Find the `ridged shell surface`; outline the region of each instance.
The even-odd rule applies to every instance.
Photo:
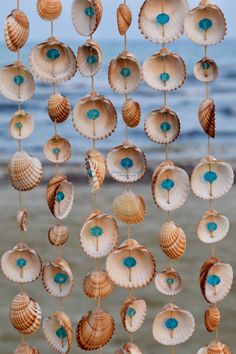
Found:
[[[14,354],[40,354],[39,350],[36,347],[27,345],[26,343],[19,345],[14,352]]]
[[[173,221],[169,221],[163,225],[160,231],[160,246],[165,255],[171,259],[176,260],[182,258],[184,253],[186,249],[186,236],[184,232],[181,227],[177,226]]]
[[[119,349],[115,351],[115,354],[142,354],[142,352],[138,346],[133,343],[129,342],[128,342],[126,343],[125,343],[122,349]]]
[[[214,138],[215,138],[216,131],[215,112],[215,104],[213,99],[211,98],[206,98],[201,104],[199,108],[198,114],[200,125],[201,123],[202,128],[209,137]]]
[[[98,44],[98,43],[93,40],[87,40],[86,43],[79,47],[77,54],[77,66],[80,73],[82,75],[86,77],[90,77],[95,75],[100,70],[102,63],[102,61],[103,57],[101,48]]]
[[[204,57],[204,58],[197,62],[194,67],[194,74],[197,80],[208,83],[213,81],[217,79],[218,75],[218,69],[217,65],[214,60],[207,58],[209,57]]]
[[[62,5],[61,0],[37,0],[37,7],[38,15],[44,20],[49,21],[53,21],[57,19],[61,15],[62,11]]]
[[[55,225],[51,227],[48,232],[48,238],[50,243],[54,246],[60,246],[64,245],[67,241],[69,237],[69,233],[68,228],[62,225]]]
[[[89,297],[90,298],[96,299],[100,298],[104,298],[108,296],[112,293],[113,289],[113,284],[110,278],[107,273],[107,272],[99,270],[94,270],[86,275],[83,282],[83,287],[85,295]]]
[[[201,241],[207,244],[218,242],[222,240],[227,236],[229,229],[229,221],[227,217],[221,214],[220,214],[215,210],[208,210],[202,217],[198,224],[197,233],[198,236]]]
[[[120,4],[117,10],[117,24],[120,35],[125,35],[130,26],[132,22],[132,13],[128,5],[123,3],[124,4]]]
[[[215,306],[217,305],[211,305],[205,312],[204,320],[207,331],[211,332],[215,331],[218,327],[220,322],[221,316],[219,309]]]
[[[181,278],[179,274],[172,268],[168,268],[162,272],[157,274],[155,280],[155,284],[158,291],[163,294],[169,296],[174,296],[178,294],[182,291],[183,287],[183,283]]]
[[[25,13],[19,9],[14,9],[11,13],[7,18],[5,24],[5,28],[4,32],[5,36],[5,41],[9,50],[15,52],[22,48],[26,42],[28,38],[29,34],[29,22],[27,17]]]
[[[17,213],[17,217],[16,220],[18,225],[21,232],[26,232],[28,228],[28,211],[24,208],[20,209]]]
[[[137,127],[140,122],[141,118],[141,109],[140,104],[132,99],[127,99],[124,103],[122,107],[122,116],[124,121],[128,127],[132,128]]]
[[[89,181],[90,189],[92,193],[96,193],[99,191],[103,184],[105,179],[106,173],[106,165],[105,160],[103,156],[99,151],[92,149],[91,149],[86,152],[85,163],[88,177]]]
[[[74,0],[72,4],[72,9],[71,13],[72,17],[72,22],[75,29],[80,35],[88,37],[92,35],[96,30],[100,24],[103,12],[102,4],[101,0]]]
[[[46,158],[50,161],[54,163],[59,163],[57,164],[63,163],[69,160],[71,156],[72,150],[69,140],[66,139],[58,135],[54,135],[44,146],[44,154]]]
[[[201,348],[197,353],[198,354],[232,354],[232,353],[229,347],[226,345],[217,340],[214,340],[206,347]]]
[[[25,139],[31,135],[34,129],[35,125],[34,121],[31,115],[28,114],[22,110],[18,110],[13,116],[10,122],[9,126],[9,130],[10,134],[14,139],[19,140]]]
[[[120,312],[121,320],[124,327],[126,331],[130,333],[134,333],[139,329],[140,329],[144,322],[146,317],[147,311],[147,306],[145,301],[141,299],[137,299],[133,297],[128,297],[122,304]]]
[[[48,112],[49,116],[53,122],[60,123],[62,123],[66,121],[70,114],[71,108],[70,103],[67,97],[62,95],[58,93],[55,93],[50,96],[48,103]]]

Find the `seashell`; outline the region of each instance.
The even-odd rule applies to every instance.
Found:
[[[205,326],[207,330],[207,331],[212,332],[216,330],[217,329],[220,322],[221,316],[219,309],[215,306],[217,305],[211,305],[205,312],[205,316],[204,320],[205,322]]]
[[[139,27],[143,35],[147,38],[156,43],[165,43],[173,41],[177,39],[181,36],[184,31],[184,20],[189,10],[188,1],[184,0],[174,0],[164,1],[146,0],[143,4],[140,11],[139,16]]]
[[[218,43],[224,39],[227,30],[226,25],[226,21],[223,13],[219,7],[215,4],[211,4],[209,0],[202,0],[197,8],[196,7],[189,12],[185,19],[184,27],[186,36],[192,41],[197,44],[202,45],[213,45]]]
[[[94,76],[100,70],[102,63],[102,50],[98,43],[93,40],[87,40],[86,43],[79,47],[77,55],[77,66],[79,71],[83,76],[88,77]]]
[[[48,238],[50,243],[54,246],[60,246],[64,245],[67,241],[69,237],[69,233],[68,228],[62,225],[55,225],[49,229],[48,234]]]
[[[206,347],[201,348],[197,353],[198,354],[232,354],[232,353],[229,347],[226,345],[222,343],[217,340],[214,340]]]
[[[182,58],[178,54],[170,52],[167,48],[162,48],[159,52],[153,55],[149,58],[144,61],[143,66],[143,78],[146,83],[151,87],[156,90],[165,91],[171,91],[176,90],[182,86],[186,78],[186,67],[184,62]]]
[[[194,74],[197,80],[201,81],[202,82],[211,82],[217,79],[218,75],[218,69],[217,65],[214,60],[207,58],[209,57],[204,57],[204,58],[197,62],[194,67]]]
[[[189,182],[189,178],[186,172],[182,169],[174,165],[173,161],[167,161],[158,165],[154,171],[152,179],[152,193],[154,201],[158,207],[166,211],[172,211],[182,206],[185,202],[187,198],[190,189]]]
[[[180,120],[175,112],[166,107],[161,107],[160,109],[152,111],[148,115],[145,120],[144,127],[146,133],[149,138],[156,143],[163,144],[169,144],[176,140],[180,133]]]
[[[33,334],[37,332],[40,326],[42,316],[40,307],[38,303],[31,298],[24,292],[21,292],[16,295],[11,304],[9,314],[12,326],[18,331],[23,334],[28,335]]]
[[[134,343],[128,342],[124,344],[123,348],[115,351],[115,354],[142,354],[142,352]]]
[[[122,94],[127,94],[136,91],[140,84],[142,79],[142,69],[136,57],[132,54],[126,51],[124,51],[115,58],[110,61],[108,72],[108,77],[109,83],[113,91]]]
[[[113,179],[119,182],[128,183],[137,182],[143,178],[147,168],[147,163],[146,158],[143,152],[138,148],[134,145],[127,141],[120,145],[114,148],[109,152],[107,156],[106,161],[107,168],[109,173]]]
[[[164,345],[172,345],[174,346],[186,342],[192,335],[194,331],[195,327],[195,321],[191,313],[180,308],[173,304],[167,304],[162,310],[155,318],[153,324],[152,332],[155,340],[160,343]]]
[[[21,232],[26,232],[28,227],[28,211],[25,209],[24,208],[20,209],[17,213],[17,223],[19,227]]]
[[[5,97],[9,99],[14,101],[23,102],[28,100],[34,95],[35,87],[34,79],[30,71],[20,62],[17,62],[10,65],[7,65],[1,68],[0,69],[0,93]]]
[[[36,251],[32,249],[25,244],[20,243],[12,249],[4,253],[1,259],[1,267],[2,271],[6,278],[7,278],[11,281],[18,283],[29,283],[35,280],[40,276],[42,267],[42,263],[40,258]]]
[[[100,24],[103,12],[102,4],[101,0],[74,0],[72,4],[72,9],[71,13],[72,17],[72,22],[75,29],[80,35],[88,37],[92,35],[96,30]]]
[[[124,327],[127,332],[132,333],[136,332],[143,324],[145,320],[147,312],[147,306],[145,301],[143,300],[137,300],[136,298],[132,297],[128,297],[123,303],[121,307],[120,314],[122,323]]]
[[[213,99],[209,98],[206,98],[201,104],[199,108],[198,117],[199,115],[199,121],[203,129],[208,136],[212,138],[215,138],[215,128],[216,130],[215,123],[215,104]]]
[[[169,296],[174,296],[178,294],[182,291],[183,287],[183,283],[181,278],[179,274],[172,268],[168,268],[162,272],[157,274],[155,280],[155,284],[158,291],[163,294]]]
[[[12,186],[16,189],[20,191],[28,191],[33,189],[39,185],[41,181],[43,171],[42,170],[42,166],[40,161],[35,157],[30,156],[24,151],[17,151],[14,155],[9,164],[9,176]]]
[[[100,189],[102,186],[105,179],[106,173],[106,165],[105,160],[102,154],[98,151],[93,149],[94,150],[88,150],[86,153],[85,161],[87,173],[89,179],[90,189],[92,193],[97,193]]]
[[[63,312],[58,311],[53,313],[52,315],[44,319],[43,324],[43,328],[44,334],[49,344],[53,349],[59,353],[64,354],[70,352],[72,345],[73,334],[72,325],[70,318]]]
[[[132,22],[132,13],[129,7],[125,3],[121,3],[123,4],[120,4],[117,10],[117,22],[118,30],[121,36],[125,35],[130,26]]]
[[[107,272],[99,270],[94,270],[86,275],[83,282],[83,287],[85,295],[89,297],[90,298],[96,299],[100,298],[104,298],[108,296],[112,293],[113,289],[113,284],[107,273]]]
[[[141,109],[140,104],[132,99],[127,99],[124,103],[122,107],[122,116],[124,121],[128,127],[132,128],[136,127],[140,123],[141,117]]]
[[[155,262],[153,256],[149,250],[139,244],[136,240],[130,239],[125,241],[109,255],[106,262],[106,266],[107,272],[114,284],[126,288],[136,288],[145,286],[151,282],[155,274]]]
[[[75,106],[72,119],[74,127],[81,135],[89,139],[99,140],[104,139],[111,135],[114,131],[116,127],[117,123],[117,116],[116,111],[111,101],[98,94],[94,93],[93,95],[87,96],[79,101]]]
[[[40,354],[39,350],[36,347],[30,346],[25,343],[24,343],[20,345],[19,345],[14,352],[14,354]]]
[[[218,213],[217,211],[213,210],[208,210],[202,217],[198,225],[197,232],[199,239],[203,242],[207,244],[218,242],[225,238],[227,236],[229,229],[229,222],[228,218]]]
[[[61,15],[62,11],[62,5],[61,0],[37,0],[37,7],[38,15],[44,20],[49,21],[53,21],[57,19]]]
[[[67,97],[63,96],[58,93],[55,93],[50,96],[48,103],[48,112],[49,116],[53,122],[59,123],[63,123],[69,117],[71,108],[70,103]]]
[[[200,163],[195,167],[192,173],[191,180],[191,185],[193,193],[198,197],[206,200],[219,198],[226,194],[231,188],[233,184],[234,180],[234,173],[232,168],[229,164],[225,162],[220,160],[216,160],[213,156],[208,156],[202,159]]]
[[[66,81],[71,79],[75,74],[77,69],[76,58],[71,48],[58,40],[54,37],[50,37],[48,40],[35,46],[31,51],[29,58],[30,67],[33,74],[36,78],[46,83],[51,84],[58,84]]]
[[[184,253],[186,249],[186,236],[184,232],[181,227],[175,225],[174,221],[170,221],[165,223],[162,227],[160,231],[160,246],[165,255],[171,259],[176,260],[182,258]]]
[[[112,206],[115,217],[124,223],[129,224],[137,224],[143,221],[144,218],[146,213],[146,207],[145,202],[142,196],[134,194],[133,192],[129,190],[130,191],[125,191],[119,196],[114,199],[113,202]]]
[[[93,258],[98,258],[107,256],[115,247],[118,243],[119,233],[117,224],[115,220],[111,215],[105,214],[98,210],[89,215],[82,227],[80,234],[80,239],[81,245],[85,253],[89,256]]]
[[[68,263],[64,259],[60,258],[56,258],[55,260],[48,264],[44,265],[42,274],[42,278],[43,284],[47,292],[52,296],[63,298],[67,296],[71,293],[74,283],[73,275],[70,267]]]
[[[9,130],[10,134],[14,139],[21,140],[26,138],[30,136],[34,129],[35,124],[34,121],[30,115],[26,113],[22,110],[18,110],[13,116],[10,122],[9,126]]]
[[[29,27],[30,27],[28,19],[25,13],[19,9],[14,9],[7,18],[5,24],[4,35],[5,33],[5,41],[7,46],[9,50],[15,52],[22,48],[26,42],[28,38],[29,34]]]
[[[60,164],[65,162],[69,160],[71,156],[71,147],[70,142],[66,139],[58,135],[54,135],[44,146],[44,153],[47,159],[52,162]]]
[[[97,310],[90,311],[82,317],[77,326],[76,334],[76,338],[78,346],[82,349],[87,351],[99,349],[108,343],[112,337],[115,329],[115,324],[114,320],[111,315],[107,313],[100,308],[95,309]]]

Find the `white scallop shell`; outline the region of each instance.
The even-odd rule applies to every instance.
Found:
[[[100,69],[102,64],[102,52],[101,48],[98,44],[98,43],[93,40],[88,40],[86,43],[79,47],[77,54],[77,66],[79,71],[83,76],[88,77],[94,76]]]
[[[178,294],[182,291],[183,287],[183,283],[181,278],[179,274],[172,268],[168,268],[162,272],[157,274],[155,280],[155,284],[158,291],[163,294],[169,296],[174,296]]]
[[[64,245],[68,240],[69,238],[69,233],[68,228],[62,225],[55,225],[51,227],[50,228],[48,232],[48,237],[49,241],[52,245],[56,247]]]
[[[27,345],[28,344],[24,343],[20,345],[19,345],[14,352],[14,354],[40,354],[39,350],[36,347]]]
[[[125,343],[123,347],[121,348],[123,349],[119,349],[115,351],[115,354],[142,354],[142,352],[139,347],[135,344],[130,342],[126,342],[128,343]]]
[[[103,185],[106,174],[106,165],[105,160],[103,156],[99,151],[93,149],[89,149],[86,153],[85,161],[87,173],[89,179],[90,189],[93,193],[97,193]]]
[[[197,233],[200,240],[204,243],[209,244],[221,241],[223,239],[227,236],[229,229],[229,221],[227,217],[218,213],[217,211],[213,210],[208,210],[202,217],[198,224]]]
[[[57,196],[61,191],[64,195],[64,199],[58,203],[57,198],[55,199],[54,210],[54,216],[60,220],[61,220],[67,217],[72,208],[74,199],[74,189],[73,184],[69,182],[67,180],[62,182],[60,186],[57,190]]]
[[[213,340],[209,345],[200,349],[197,353],[198,354],[232,354],[232,353],[229,347],[226,345],[217,340]]]
[[[22,10],[18,9],[15,9],[11,11],[11,12],[7,17],[6,19],[4,31],[5,39],[6,44],[9,50],[16,52],[22,48],[25,44],[28,38],[29,34],[29,27],[30,27],[28,19],[26,15]]]
[[[211,82],[217,79],[218,75],[218,69],[217,65],[214,60],[207,58],[209,57],[205,57],[203,58],[195,64],[194,69],[194,74],[197,80],[201,81],[202,82]]]
[[[21,140],[26,138],[29,137],[32,133],[34,129],[35,125],[34,121],[31,115],[28,114],[22,110],[19,110],[14,113],[9,125],[9,130],[10,134],[14,139]]]
[[[141,299],[137,299],[133,297],[128,297],[122,304],[120,312],[121,318],[122,323],[126,331],[130,333],[133,333],[140,329],[144,322],[146,317],[147,311],[147,306],[145,301]]]
[[[69,160],[71,156],[71,145],[69,141],[69,140],[58,135],[55,135],[51,138],[50,138],[44,146],[44,153],[46,158],[50,161],[54,163],[59,163],[57,164],[63,163]]]
[[[16,220],[18,225],[21,232],[26,232],[28,228],[28,211],[24,208],[20,209],[19,209],[17,213],[17,217]]]

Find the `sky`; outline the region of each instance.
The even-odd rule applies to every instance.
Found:
[[[95,34],[96,40],[109,39],[120,39],[116,25],[116,9],[123,0],[102,0],[104,11],[102,22]],[[49,24],[39,18],[36,9],[36,0],[20,0],[21,7],[27,14],[30,20],[31,28],[30,39],[36,41],[48,38],[49,28]],[[77,40],[79,35],[74,30],[71,21],[71,6],[72,0],[62,0],[63,4],[63,14],[60,19],[55,22],[55,32],[57,37],[64,40]],[[236,5],[236,0],[215,0],[215,3],[221,7],[227,19],[228,27],[228,38],[232,37],[236,38],[236,27],[235,23]],[[128,33],[129,39],[139,39],[141,35],[137,24],[138,12],[144,0],[127,0],[127,3],[132,10],[133,14],[133,23]],[[5,18],[15,6],[17,0],[1,0],[1,6],[0,17],[1,35],[0,40],[3,40],[3,31]],[[189,0],[190,8],[197,6],[199,0]]]

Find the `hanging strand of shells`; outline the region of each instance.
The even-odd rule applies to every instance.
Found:
[[[229,293],[231,289],[233,281],[233,271],[231,266],[216,256],[216,243],[222,240],[227,236],[229,229],[229,222],[226,216],[223,215],[214,209],[213,200],[221,197],[229,191],[234,181],[234,174],[231,166],[227,163],[212,156],[211,149],[211,139],[215,138],[216,132],[215,103],[213,99],[209,97],[209,84],[218,78],[218,67],[214,60],[208,56],[208,46],[218,43],[223,40],[226,34],[226,21],[220,8],[208,0],[202,0],[197,7],[191,10],[188,14],[185,21],[185,33],[190,40],[204,48],[204,57],[196,63],[194,67],[194,74],[197,80],[205,83],[205,97],[203,101],[200,105],[198,114],[201,127],[208,137],[208,153],[193,170],[191,178],[191,185],[193,193],[198,197],[209,201],[209,209],[203,215],[199,222],[197,229],[197,234],[200,241],[211,246],[211,256],[203,264],[200,270],[200,287],[205,300],[209,303],[209,307],[206,309],[204,319],[206,330],[214,333],[214,338],[209,345],[200,349],[197,354],[210,353],[232,353],[226,345],[221,343],[219,339],[218,327],[220,323],[221,315],[218,306],[218,302],[222,301]]]
[[[163,46],[159,52],[146,59],[143,65],[143,73],[144,81],[153,89],[163,92],[163,106],[149,113],[145,120],[144,128],[148,137],[154,142],[165,146],[165,161],[161,163],[155,168],[152,178],[152,193],[155,204],[161,209],[167,212],[167,222],[161,227],[159,239],[160,248],[169,259],[169,265],[155,277],[155,283],[157,290],[162,294],[172,297],[182,292],[183,284],[182,278],[173,266],[173,262],[181,259],[185,253],[187,240],[184,230],[173,221],[172,212],[183,205],[187,198],[190,187],[189,178],[186,172],[169,159],[169,145],[177,139],[180,133],[180,121],[177,115],[167,104],[167,93],[182,87],[186,78],[186,67],[182,57],[166,48],[166,43],[176,40],[183,34],[185,17],[188,11],[188,2],[184,0],[173,1],[169,0],[145,0],[139,12],[139,27],[142,34],[148,39]],[[195,326],[195,322],[191,313],[180,308],[170,301],[155,317],[152,329],[155,340],[163,345],[170,346],[172,354],[174,353],[176,345],[186,342],[193,334]]]
[[[0,70],[0,91],[3,96],[17,103],[17,110],[13,115],[9,123],[9,130],[11,137],[17,141],[18,147],[17,151],[13,156],[9,164],[9,178],[12,185],[19,193],[19,207],[16,218],[17,224],[19,231],[19,240],[17,245],[4,253],[1,259],[1,270],[5,277],[11,281],[20,284],[20,291],[11,302],[9,315],[12,326],[21,334],[20,343],[14,353],[30,352],[39,353],[38,349],[29,345],[25,341],[25,336],[34,334],[38,331],[41,321],[41,310],[39,305],[34,299],[30,298],[24,289],[24,284],[29,283],[38,279],[41,273],[42,267],[41,259],[37,252],[28,246],[25,242],[25,237],[28,227],[28,212],[23,203],[23,192],[32,190],[39,185],[42,177],[42,166],[40,162],[37,158],[30,155],[22,149],[22,141],[30,136],[34,129],[34,121],[32,116],[24,111],[22,104],[34,95],[34,80],[30,71],[25,67],[21,61],[21,49],[28,39],[30,27],[27,15],[20,8],[20,1],[16,1],[16,6],[7,17],[5,24],[5,41],[9,50],[16,53],[16,61],[12,64],[4,66]]]

